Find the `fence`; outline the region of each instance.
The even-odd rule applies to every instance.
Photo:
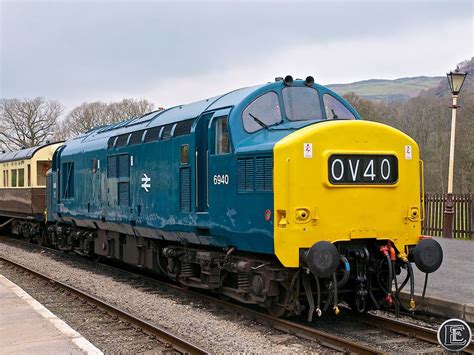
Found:
[[[473,239],[474,235],[474,201],[473,194],[453,194],[454,211],[453,220],[453,238],[466,239]],[[424,235],[439,236],[443,236],[443,213],[447,194],[436,193],[434,194],[425,194],[425,218],[422,226]]]

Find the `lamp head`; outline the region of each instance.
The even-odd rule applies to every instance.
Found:
[[[447,75],[448,83],[451,91],[453,95],[458,95],[458,94],[461,90],[463,84],[467,75],[467,73],[460,71],[457,67],[455,71],[450,71]]]

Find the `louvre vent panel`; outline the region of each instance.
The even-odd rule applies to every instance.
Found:
[[[252,191],[254,187],[254,160],[255,159],[251,158],[250,159],[246,159],[245,168],[245,190],[248,191]]]
[[[271,156],[269,157],[243,158],[238,160],[238,192],[259,191],[273,191],[273,160]]]
[[[130,196],[129,189],[129,182],[119,182],[118,185],[118,204],[121,205],[129,205],[130,201],[129,200],[129,194]]]
[[[177,123],[174,133],[174,137],[185,135],[189,134],[191,130],[192,124],[193,126],[194,119],[192,119],[190,120],[182,121]]]
[[[238,191],[245,191],[245,159],[238,159]]]
[[[146,134],[144,141],[145,143],[153,141],[157,141],[159,137],[159,132],[160,134],[161,127],[156,127],[149,129]]]
[[[255,169],[255,187],[256,191],[264,191],[265,189],[265,166],[264,162],[265,158],[256,158]]]
[[[191,195],[190,172],[190,168],[181,168],[180,171],[180,211],[183,212],[190,212],[191,206]]]
[[[254,158],[244,158],[238,160],[238,191],[240,192],[253,191],[254,187]]]
[[[129,155],[127,154],[123,155],[119,155],[118,158],[118,177],[129,177],[130,173],[130,168]]]
[[[265,191],[273,191],[273,159],[272,157],[269,157],[265,158]]]
[[[117,161],[116,157],[118,156],[109,156],[107,160],[108,167],[107,168],[107,177],[109,178],[113,178],[117,176]]]

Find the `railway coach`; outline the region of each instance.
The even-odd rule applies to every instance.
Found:
[[[0,155],[0,214],[4,220],[0,221],[0,226],[11,224],[13,233],[22,235],[29,239],[41,234],[45,231],[46,175],[51,166],[52,156],[61,143],[49,143],[43,145],[12,152],[2,152]]]
[[[437,242],[420,236],[423,216],[423,171],[416,142],[403,133],[386,125],[363,121],[357,112],[342,98],[309,77],[305,80],[294,80],[288,76],[263,85],[240,89],[188,105],[181,105],[92,130],[70,140],[55,150],[47,180],[47,242],[64,250],[115,259],[162,273],[186,286],[207,289],[244,303],[260,305],[276,316],[307,313],[309,319],[330,308],[337,313],[341,299],[359,312],[400,302],[395,276],[405,270],[413,292],[412,261],[426,274],[435,271],[442,262],[442,251]],[[408,307],[413,310],[415,306],[413,299]]]

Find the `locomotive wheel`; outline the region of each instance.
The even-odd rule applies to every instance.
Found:
[[[281,286],[280,285],[278,296],[272,299],[270,305],[267,309],[268,313],[273,316],[279,318],[284,316],[287,312],[286,305],[288,302],[290,294],[289,293],[285,287]]]

